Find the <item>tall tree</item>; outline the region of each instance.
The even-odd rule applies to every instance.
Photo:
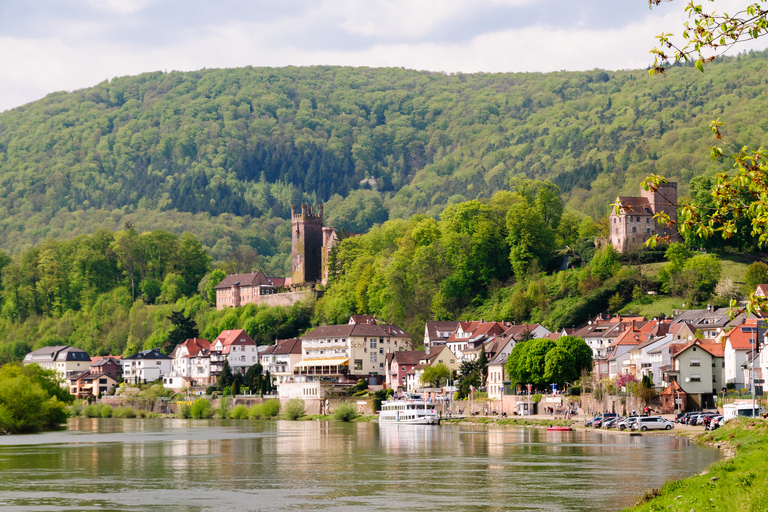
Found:
[[[174,327],[169,333],[166,345],[164,350],[167,355],[172,352],[178,344],[182,343],[188,339],[198,338],[199,334],[195,321],[189,316],[185,315],[183,311],[174,311],[167,317],[171,322]]]

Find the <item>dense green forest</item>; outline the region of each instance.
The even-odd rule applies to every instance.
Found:
[[[240,246],[255,251],[256,264],[272,275],[285,275],[288,266],[287,219],[291,204],[326,202],[327,224],[352,232],[362,232],[379,222],[423,213],[435,217],[449,204],[487,197],[504,188],[512,177],[549,179],[559,187],[569,210],[598,219],[618,193],[635,193],[641,177],[655,171],[678,181],[684,195],[691,177],[713,173],[719,166],[707,158],[708,120],[721,117],[732,144],[760,146],[768,125],[761,114],[766,108],[766,53],[754,53],[712,63],[705,77],[684,66],[661,78],[648,77],[645,71],[478,74],[445,74],[405,70],[332,67],[251,68],[162,73],[117,78],[84,90],[57,93],[0,115],[0,244],[12,253],[40,244],[47,238],[69,238],[101,228],[118,231],[129,221],[141,232],[162,228],[178,234],[188,230],[198,238],[215,261],[224,261]]]
[[[344,321],[351,313],[370,313],[404,326],[418,342],[426,319],[475,318],[542,322],[552,329],[577,325],[591,315],[643,298],[649,290],[673,294],[694,303],[712,297],[720,278],[716,262],[701,259],[681,265],[673,249],[668,269],[650,280],[638,268],[642,258],[663,259],[663,252],[621,260],[610,248],[597,250],[591,240],[606,231],[605,216],[617,194],[636,195],[641,177],[658,172],[678,182],[682,198],[706,205],[713,176],[723,165],[708,158],[709,120],[720,117],[732,147],[757,146],[764,140],[768,53],[752,53],[712,62],[705,77],[684,66],[658,79],[639,71],[526,74],[445,74],[404,70],[330,67],[213,70],[148,74],[114,79],[81,91],[55,93],[41,100],[0,114],[0,242],[8,254],[1,254],[0,362],[20,359],[27,350],[67,342],[95,354],[122,353],[164,345],[172,329],[170,313],[184,310],[209,340],[224,328],[244,328],[261,343],[299,334],[312,325]],[[218,312],[210,308],[209,272],[245,272],[261,268],[269,275],[286,275],[290,265],[290,205],[325,203],[326,225],[365,235],[346,239],[333,254],[331,282],[323,299],[286,308],[248,307]],[[753,248],[755,240],[743,230],[732,241],[704,243],[713,250]],[[572,268],[560,268],[566,255]]]

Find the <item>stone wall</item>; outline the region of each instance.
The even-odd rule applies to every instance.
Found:
[[[314,297],[318,298],[322,295],[322,291],[310,290],[303,290],[299,291],[264,295],[259,296],[258,304],[265,305],[273,307],[278,306],[289,307],[297,302]]]

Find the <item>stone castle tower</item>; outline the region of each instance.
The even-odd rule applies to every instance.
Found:
[[[616,201],[622,205],[618,215],[613,209],[609,216],[610,230],[610,242],[620,253],[641,248],[651,236],[656,235],[664,237],[669,236],[672,243],[681,240],[676,228],[671,229],[665,225],[660,225],[653,217],[656,213],[665,212],[672,221],[677,221],[677,183],[671,182],[665,184],[661,184],[656,191],[649,191],[641,190],[640,197],[633,196],[631,197],[619,196]]]
[[[301,205],[301,212],[297,213],[296,206],[292,206],[292,215],[291,219],[292,227],[292,280],[294,284],[319,281],[323,278],[322,271],[322,255],[324,238],[323,229],[323,205],[318,205],[318,213],[314,213],[311,206],[305,203]]]

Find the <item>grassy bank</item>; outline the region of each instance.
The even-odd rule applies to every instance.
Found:
[[[735,450],[735,456],[712,465],[705,473],[682,480],[668,482],[660,489],[648,490],[636,506],[625,510],[630,511],[689,511],[693,510],[752,511],[764,511],[768,509],[768,438],[768,423],[762,420],[742,419],[730,420],[723,428],[701,436],[696,440],[704,444],[714,445]]]

